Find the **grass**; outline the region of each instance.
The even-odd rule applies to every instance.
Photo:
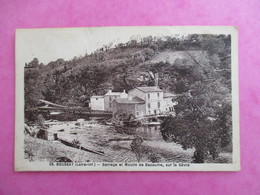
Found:
[[[47,161],[51,162],[56,160],[57,158],[62,157],[66,157],[72,160],[72,161],[87,162],[91,161],[92,162],[97,162],[110,161],[106,157],[79,150],[78,149],[69,147],[64,145],[57,141],[51,141],[43,140],[36,138],[28,136],[25,136],[25,141],[24,139],[25,147],[25,158],[29,160],[30,161]]]

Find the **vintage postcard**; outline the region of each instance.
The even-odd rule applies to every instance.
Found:
[[[100,27],[45,29],[16,29],[16,102],[15,147],[15,171],[21,171],[240,171],[238,79],[238,27],[198,27],[149,26],[151,27]]]

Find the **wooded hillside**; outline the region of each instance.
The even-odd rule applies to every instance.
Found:
[[[25,64],[25,110],[35,107],[39,103],[38,100],[43,99],[63,105],[85,106],[91,95],[98,95],[106,93],[109,88],[115,91],[129,90],[137,86],[149,86],[154,85],[154,74],[158,72],[159,78],[159,87],[166,91],[178,94],[183,94],[191,91],[194,87],[201,83],[205,86],[214,83],[221,89],[221,98],[230,96],[231,85],[230,74],[230,66],[231,62],[230,53],[231,36],[221,35],[188,35],[190,36],[168,37],[156,37],[134,38],[127,43],[123,43],[113,46],[109,44],[90,54],[84,56],[74,57],[71,61],[66,61],[62,59],[44,65],[36,58]],[[216,90],[211,93],[218,93]]]

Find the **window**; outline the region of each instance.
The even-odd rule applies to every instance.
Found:
[[[159,95],[161,94],[157,93],[158,98],[161,96]]]
[[[112,99],[112,97],[109,97],[110,102]]]
[[[109,108],[111,108],[112,107],[110,102],[109,104]]]
[[[139,114],[139,112],[136,112],[136,116],[140,115]]]
[[[158,108],[160,108],[160,102],[158,102]]]
[[[150,99],[150,94],[148,92],[148,99]]]
[[[148,111],[149,115],[151,115],[151,111],[150,110]]]
[[[150,108],[151,107],[149,102],[148,104],[148,108]]]
[[[95,99],[98,100],[98,98]]]

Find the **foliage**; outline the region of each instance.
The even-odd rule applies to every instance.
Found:
[[[140,162],[142,155],[144,147],[143,146],[143,138],[139,136],[137,136],[134,140],[133,138],[133,142],[132,140],[130,147],[131,145],[131,150],[135,155],[137,159],[138,162]]]
[[[181,95],[176,98],[178,104],[175,108],[177,116],[175,117],[170,117],[165,120],[161,126],[163,138],[167,141],[172,141],[181,144],[184,149],[195,147],[194,160],[195,163],[203,163],[208,154],[212,156],[214,160],[219,154],[221,147],[225,147],[231,144],[232,129],[231,118],[231,103],[229,95],[229,90],[221,85],[218,81],[206,84],[199,82],[193,85],[189,92]]]
[[[196,47],[200,46],[204,51],[201,55],[193,56],[184,48],[184,49],[190,57],[191,61],[183,60],[179,60],[175,61],[175,74],[170,76],[169,80],[173,81],[172,90],[180,94],[176,98],[178,104],[175,108],[177,116],[167,118],[161,126],[163,138],[167,141],[173,141],[182,145],[184,149],[195,147],[193,162],[198,163],[203,163],[206,157],[210,155],[215,159],[219,154],[221,148],[231,146],[232,140],[231,93],[230,62],[230,36],[213,36],[206,35],[204,36],[196,36],[191,39],[198,43]],[[184,47],[185,42],[180,47]],[[186,66],[180,66],[184,64]]]
[[[75,139],[72,140],[72,145],[75,147],[79,147],[81,143],[80,142],[79,140]]]
[[[25,67],[28,68],[35,68],[35,67],[39,66],[39,62],[38,58],[34,58],[31,62],[25,64]]]
[[[28,109],[36,107],[37,103],[38,105],[38,100],[43,97],[41,92],[40,89],[42,87],[42,83],[36,81],[39,81],[41,77],[40,73],[38,69],[28,69],[30,70],[25,70],[25,89],[24,87],[25,93],[25,110]]]
[[[148,155],[148,159],[153,163],[160,162],[161,156],[160,155],[155,153],[156,152],[151,151]]]
[[[37,115],[36,124],[42,127],[44,126],[45,119],[44,118],[42,114],[38,114],[40,115]]]
[[[151,59],[154,55],[154,50],[150,48],[144,48],[146,49],[142,50],[142,55],[144,56],[145,60],[147,60]]]

